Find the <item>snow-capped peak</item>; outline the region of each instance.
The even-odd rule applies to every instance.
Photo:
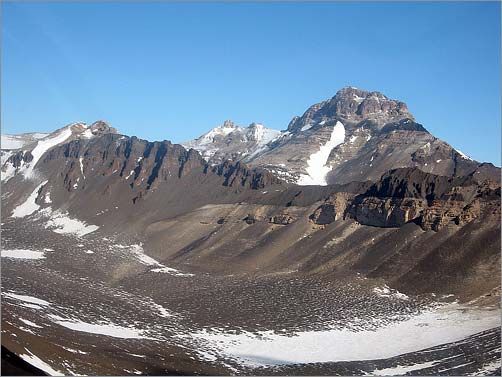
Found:
[[[21,174],[27,178],[35,178],[36,176],[34,169],[36,164],[49,149],[73,139],[88,139],[101,134],[108,133],[116,133],[116,130],[103,121],[98,121],[89,126],[85,123],[80,121],[71,123],[49,134],[43,133],[36,133],[17,135],[2,135],[2,181],[6,181],[16,175]],[[14,162],[9,160],[10,156],[18,152],[22,153],[22,159],[20,165],[14,167]],[[30,160],[23,160],[28,151],[31,156]],[[10,151],[14,149],[19,151]]]
[[[268,143],[279,136],[280,136],[281,132],[282,131],[267,128],[263,125],[258,123],[253,123],[248,127],[252,132],[252,138],[257,144],[264,145]]]
[[[221,125],[214,128],[200,137],[189,142],[181,143],[186,148],[192,148],[200,152],[205,160],[211,160],[226,159],[229,155],[232,158],[238,158],[238,156],[249,158],[267,149],[266,145],[281,135],[281,131],[267,128],[263,124],[254,122],[246,127],[236,125],[231,121],[226,121]]]

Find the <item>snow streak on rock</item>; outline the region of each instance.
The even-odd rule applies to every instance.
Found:
[[[82,175],[84,179],[86,179],[83,169],[83,157],[81,157],[79,158],[80,170]]]
[[[66,127],[57,134],[52,137],[48,137],[38,141],[37,145],[31,152],[33,158],[32,160],[24,172],[25,177],[29,178],[33,177],[33,170],[36,164],[39,160],[48,150],[57,145],[67,140],[72,134],[71,127]]]
[[[42,186],[43,186],[49,181],[44,181],[35,188],[34,190],[26,200],[26,201],[14,209],[12,213],[12,217],[21,218],[32,214],[37,211],[40,207],[35,201],[38,195],[38,193]]]
[[[45,372],[49,375],[54,376],[64,376],[65,374],[58,371],[54,369],[48,364],[44,361],[29,351],[25,349],[28,353],[29,354],[21,354],[18,356],[30,364],[36,367]]]
[[[335,125],[331,134],[330,140],[320,147],[319,151],[312,154],[307,162],[307,169],[306,167],[307,174],[300,177],[297,183],[300,185],[327,185],[326,178],[327,173],[332,169],[328,166],[326,166],[329,156],[333,148],[344,142],[345,136],[345,130],[344,126],[341,122],[337,121],[336,125]]]

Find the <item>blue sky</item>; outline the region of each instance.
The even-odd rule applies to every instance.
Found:
[[[476,159],[500,164],[500,3],[158,3],[10,3],[2,2],[2,132],[11,133],[53,130],[71,122],[104,119],[124,133],[152,140],[166,139],[178,142],[194,138],[229,118],[243,126],[255,121],[273,128],[284,129],[292,117],[303,113],[308,106],[331,97],[343,86],[350,85],[369,90],[376,90],[407,103],[415,118],[431,132]]]

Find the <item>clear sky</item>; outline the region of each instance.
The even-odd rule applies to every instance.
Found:
[[[2,64],[1,99],[2,133],[50,131],[74,121],[92,122],[102,118],[125,134],[153,140],[167,139],[176,142],[192,139],[229,119],[243,126],[255,121],[283,130],[294,115],[301,115],[310,105],[331,97],[343,86],[350,85],[369,90],[376,90],[407,103],[415,118],[434,134],[478,160],[492,162],[500,166],[500,3],[208,3],[134,2],[116,3],[2,3]]]

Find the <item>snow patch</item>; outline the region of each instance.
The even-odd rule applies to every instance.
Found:
[[[307,162],[307,175],[301,175],[297,182],[300,185],[327,185],[326,178],[327,173],[332,169],[328,166],[326,166],[329,156],[333,148],[344,142],[345,136],[345,130],[344,125],[338,121],[337,122],[333,129],[329,140],[325,144],[320,147],[319,151],[312,154]]]
[[[460,155],[462,158],[468,160],[473,161],[473,159],[459,150],[457,148],[456,150]]]
[[[175,316],[167,309],[161,305],[156,303],[152,301],[151,304],[154,309],[158,312],[160,317],[167,318]]]
[[[498,370],[501,366],[501,360],[497,359],[486,364],[475,373],[472,375],[487,375],[492,374]]]
[[[27,325],[31,327],[38,328],[42,328],[44,327],[40,326],[33,322],[22,318],[20,318],[18,319]]]
[[[50,208],[46,208],[39,212],[42,216],[49,217],[44,227],[51,230],[56,233],[63,234],[73,234],[78,237],[82,237],[99,229],[99,226],[93,225],[89,225],[86,223],[77,219],[69,217],[68,213],[61,210],[54,211]]]
[[[38,305],[43,306],[49,306],[52,305],[48,302],[44,300],[30,296],[26,295],[21,295],[10,292],[2,292],[2,293],[5,297],[24,302]]]
[[[381,297],[392,297],[404,300],[409,300],[408,296],[394,289],[389,288],[386,284],[382,287],[375,287],[372,291]]]
[[[1,257],[15,259],[28,259],[33,260],[44,259],[45,257],[44,252],[28,250],[26,249],[19,249],[7,250],[3,249],[5,250],[1,250]]]
[[[52,202],[50,195],[50,192],[46,192],[44,199],[44,202],[47,204],[51,204]]]
[[[74,349],[68,347],[60,346],[64,349],[69,352],[74,353],[83,354],[87,354],[90,352],[85,352],[80,350]]]
[[[26,201],[14,209],[12,213],[12,217],[21,218],[30,215],[38,210],[40,207],[35,201],[38,195],[39,190],[49,181],[44,181],[35,188],[34,190],[26,200]]]
[[[162,264],[153,258],[145,254],[143,249],[142,244],[135,244],[128,247],[119,244],[115,247],[123,249],[128,248],[131,253],[144,265],[157,267],[150,270],[152,272],[166,273],[177,276],[193,276],[193,274],[185,273],[180,272],[180,271],[173,268],[168,267]]]
[[[177,276],[194,276],[194,274],[188,273],[183,273],[173,268],[167,267],[163,267],[159,268],[155,268],[149,271],[154,272],[171,274]]]
[[[131,170],[129,174],[125,177],[126,180],[129,179],[134,172],[134,170]]]
[[[149,337],[144,335],[144,331],[131,327],[123,327],[107,321],[98,321],[98,323],[93,324],[77,320],[71,320],[55,315],[51,314],[47,316],[54,322],[62,326],[75,331],[90,333],[125,339],[145,339],[156,340],[155,338]]]
[[[95,135],[93,135],[91,130],[92,129],[88,128],[83,132],[81,134],[81,138],[89,139],[93,137]]]
[[[353,97],[354,101],[355,101],[359,104],[363,102],[365,98],[359,96],[355,93],[353,93]]]
[[[306,131],[313,127],[314,124],[311,122],[308,123],[302,127],[300,131]]]

